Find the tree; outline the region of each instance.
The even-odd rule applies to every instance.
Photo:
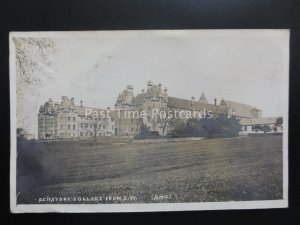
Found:
[[[16,132],[17,134],[17,140],[24,140],[25,138],[25,133],[26,133],[25,129],[21,128],[17,128]]]
[[[29,101],[31,104],[33,100],[32,96],[36,96],[40,93],[36,91],[39,86],[42,86],[52,78],[52,72],[51,67],[53,55],[56,51],[54,40],[49,38],[21,37],[13,37],[12,39],[14,46],[15,53],[16,79],[16,86],[17,108],[17,126],[22,127],[30,131],[31,127],[32,127],[29,121],[34,117],[31,111],[33,109],[28,107]],[[34,104],[39,105],[36,99]]]
[[[170,126],[172,120],[170,116],[172,116],[172,113],[169,108],[165,108],[159,112],[157,118],[158,124],[159,122],[160,127],[162,130],[162,135],[164,136],[166,132],[168,127]]]
[[[98,132],[101,128],[102,124],[102,121],[97,120],[93,120],[92,127],[93,128],[88,128],[88,131],[92,133],[93,134],[95,139],[97,138]]]
[[[43,66],[43,64],[50,65],[51,63],[50,57],[55,51],[55,46],[53,40],[49,38],[44,38],[22,37],[13,37],[13,42],[15,46],[16,60],[17,76],[23,81],[28,84],[37,83],[41,83],[41,79],[33,75],[34,72],[41,69]]]
[[[272,131],[271,130],[270,126],[266,124],[267,125],[263,125],[262,127],[262,131],[265,133]]]
[[[216,137],[220,136],[223,137],[231,137],[238,136],[238,135],[241,130],[241,126],[237,118],[236,117],[232,117],[228,118],[227,115],[219,115],[213,118],[208,118],[208,117],[200,119],[189,119],[186,124],[183,125],[174,130],[174,135],[177,136],[186,136],[195,137],[199,136]]]
[[[175,117],[175,109],[167,107],[160,111],[158,115],[158,122],[160,125],[161,130],[162,128],[162,135],[168,135],[170,131],[172,131],[178,128],[182,125],[184,124],[181,118]],[[162,115],[162,117],[160,116],[162,111],[164,112]]]
[[[282,117],[278,117],[276,120],[275,126],[282,127],[283,123],[283,118]]]

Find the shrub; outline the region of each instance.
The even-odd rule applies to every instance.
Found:
[[[179,127],[172,132],[171,136],[182,137],[197,137],[201,136],[208,137],[231,137],[238,136],[238,135],[241,130],[241,126],[237,118],[235,117],[229,117],[229,118],[225,115],[220,115],[214,118],[193,119],[189,119],[186,124]]]

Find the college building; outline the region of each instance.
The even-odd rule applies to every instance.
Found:
[[[139,134],[142,128],[146,128],[150,131],[155,132],[161,135],[167,135],[174,127],[174,123],[179,122],[184,123],[189,117],[185,115],[197,115],[209,113],[213,116],[220,115],[235,116],[240,122],[243,132],[266,132],[263,128],[267,126],[270,128],[267,132],[282,132],[282,117],[262,117],[262,110],[245,104],[222,99],[218,105],[215,98],[213,103],[209,103],[204,93],[200,94],[199,99],[193,96],[189,99],[183,99],[169,96],[167,88],[149,81],[147,84],[146,89],[142,89],[139,93],[135,95],[133,86],[129,85],[118,95],[113,110],[109,108],[105,109],[85,107],[80,100],[80,105],[75,105],[74,98],[62,97],[61,102],[53,102],[51,98],[41,106],[38,115],[38,138],[43,139],[66,138],[81,138],[99,136],[133,136]],[[93,112],[99,115],[104,112],[107,112],[106,117],[95,120],[92,113],[87,114],[87,112]],[[183,112],[185,116],[175,121],[176,112],[180,113]],[[162,111],[165,117],[159,116]],[[168,117],[173,114],[172,120]]]
[[[38,117],[38,139],[46,139],[69,138],[80,138],[98,136],[109,136],[114,135],[114,122],[109,118],[99,118],[96,122],[92,116],[92,114],[87,116],[85,112],[90,111],[101,113],[110,109],[91,108],[83,106],[83,101],[80,101],[80,105],[76,106],[74,102],[74,98],[69,99],[67,96],[63,96],[60,103],[54,102],[51,98],[46,102],[40,106]]]

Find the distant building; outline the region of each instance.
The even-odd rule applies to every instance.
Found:
[[[82,100],[79,106],[76,106],[74,102],[74,98],[69,99],[67,96],[63,96],[60,103],[56,102],[54,103],[51,98],[46,102],[40,106],[38,117],[38,139],[45,139],[68,138],[80,138],[98,136],[109,136],[114,134],[114,122],[109,118],[101,118],[97,121],[93,120],[92,116],[86,116],[86,109],[88,109],[97,112],[103,111],[107,111],[107,110],[95,108],[84,107]]]
[[[266,117],[262,118],[256,118],[248,119],[244,118],[240,119],[240,123],[242,126],[242,131],[249,133],[282,133],[283,131],[282,117]]]
[[[249,118],[247,119],[256,118],[261,118],[262,116],[262,110],[258,109],[255,107],[241,103],[236,102],[223,99],[222,99],[219,105],[226,108],[228,113],[237,117],[238,118]]]
[[[262,110],[245,104],[222,99],[218,105],[215,98],[213,104],[209,103],[204,93],[201,93],[198,102],[192,95],[191,99],[183,99],[170,96],[168,94],[167,88],[149,81],[146,90],[142,89],[140,93],[134,96],[134,90],[132,85],[128,85],[118,96],[113,110],[93,108],[84,107],[82,100],[79,106],[75,105],[74,98],[70,98],[63,96],[60,103],[53,103],[51,98],[41,106],[38,115],[38,139],[68,138],[76,138],[98,136],[103,136],[120,135],[133,136],[139,134],[142,128],[146,128],[151,132],[155,132],[161,135],[165,135],[174,129],[172,122],[175,121],[161,119],[158,115],[154,116],[154,111],[157,113],[164,112],[166,116],[177,111],[183,112],[187,115],[195,115],[195,113],[210,112],[213,116],[220,115],[234,116],[239,119],[242,126],[243,131],[250,132],[257,132],[258,128],[262,127],[267,128],[269,125],[269,130],[278,132],[282,131],[282,124],[279,125],[277,118],[262,118]],[[99,119],[96,124],[91,115],[87,116],[86,111],[87,108],[99,114],[104,111],[109,112],[111,117]],[[189,117],[185,116],[180,122],[185,123]],[[140,116],[143,111],[145,116]],[[97,129],[94,128],[97,124]]]
[[[206,110],[215,115],[224,114],[231,116],[236,116],[238,119],[243,118],[260,118],[262,115],[262,111],[254,107],[244,104],[222,99],[219,105],[217,105],[216,98],[214,104],[209,104],[204,93],[201,94],[199,101],[195,101],[194,96],[189,99],[183,99],[169,96],[167,92],[167,88],[162,88],[161,84],[157,85],[150,81],[148,81],[146,92],[143,88],[140,93],[135,96],[133,91],[133,87],[130,85],[118,95],[117,101],[115,105],[115,110],[120,112],[121,117],[115,120],[116,127],[115,127],[117,135],[134,135],[138,133],[141,126],[146,126],[151,131],[155,131],[162,135],[166,134],[167,130],[172,129],[169,125],[164,129],[165,124],[156,117],[151,116],[153,108],[159,111],[172,111],[176,110],[190,112]],[[127,111],[145,111],[148,117],[141,119],[124,117]]]

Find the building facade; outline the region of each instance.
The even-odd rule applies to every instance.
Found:
[[[81,101],[79,106],[76,106],[74,102],[74,98],[69,99],[67,96],[63,96],[60,103],[56,102],[54,103],[51,98],[46,102],[40,106],[38,117],[38,139],[46,139],[69,138],[81,138],[99,136],[109,136],[114,135],[114,123],[110,117],[99,118],[99,117],[95,120],[92,113],[97,112],[98,115],[102,114],[107,115],[103,112],[109,111],[104,109],[85,107],[83,106],[83,102]]]
[[[171,112],[174,117],[174,112],[185,112],[183,117],[180,122],[184,123],[187,119],[192,118],[186,115],[195,115],[195,113],[205,113],[209,112],[213,115],[225,114],[229,116],[236,116],[238,119],[243,118],[251,119],[256,118],[261,118],[262,114],[262,111],[254,107],[245,104],[229,101],[222,99],[219,105],[216,98],[213,104],[209,103],[204,93],[201,93],[198,101],[193,96],[189,99],[183,99],[169,96],[166,86],[163,89],[161,84],[157,85],[150,81],[148,81],[146,90],[142,89],[140,93],[135,96],[133,91],[133,87],[130,85],[118,95],[114,110],[118,112],[120,116],[115,118],[116,131],[114,132],[118,135],[136,135],[142,126],[146,127],[151,131],[157,132],[161,135],[165,135],[172,130],[172,121],[164,121],[158,116],[153,116],[153,110],[157,110],[154,112],[159,112],[163,111],[165,116],[166,115]],[[128,112],[137,112],[145,112],[146,116],[142,118],[128,118]]]
[[[97,136],[110,136],[114,135],[123,136],[134,136],[140,133],[141,129],[145,128],[151,132],[155,132],[160,135],[166,135],[175,128],[173,124],[184,123],[190,118],[200,118],[208,115],[209,112],[211,116],[221,115],[234,116],[239,119],[244,131],[249,131],[256,125],[270,124],[273,130],[282,130],[282,128],[275,128],[276,118],[263,118],[261,110],[255,107],[241,103],[222,99],[218,105],[216,98],[213,103],[209,103],[204,93],[201,93],[198,100],[193,96],[189,99],[185,99],[169,96],[167,88],[149,81],[146,88],[141,90],[137,95],[134,95],[134,90],[132,85],[128,85],[118,96],[113,110],[107,109],[92,108],[84,107],[82,100],[79,106],[75,105],[74,99],[63,96],[60,103],[54,102],[50,99],[41,106],[38,115],[38,139],[44,139],[67,138],[81,138]],[[99,115],[104,112],[107,117],[95,119],[93,113]],[[176,118],[176,112],[184,117]]]
[[[282,117],[263,117],[261,118],[256,118],[248,119],[244,118],[240,119],[240,123],[242,126],[242,131],[248,133],[248,134],[255,133],[282,133],[283,131],[283,124]]]

